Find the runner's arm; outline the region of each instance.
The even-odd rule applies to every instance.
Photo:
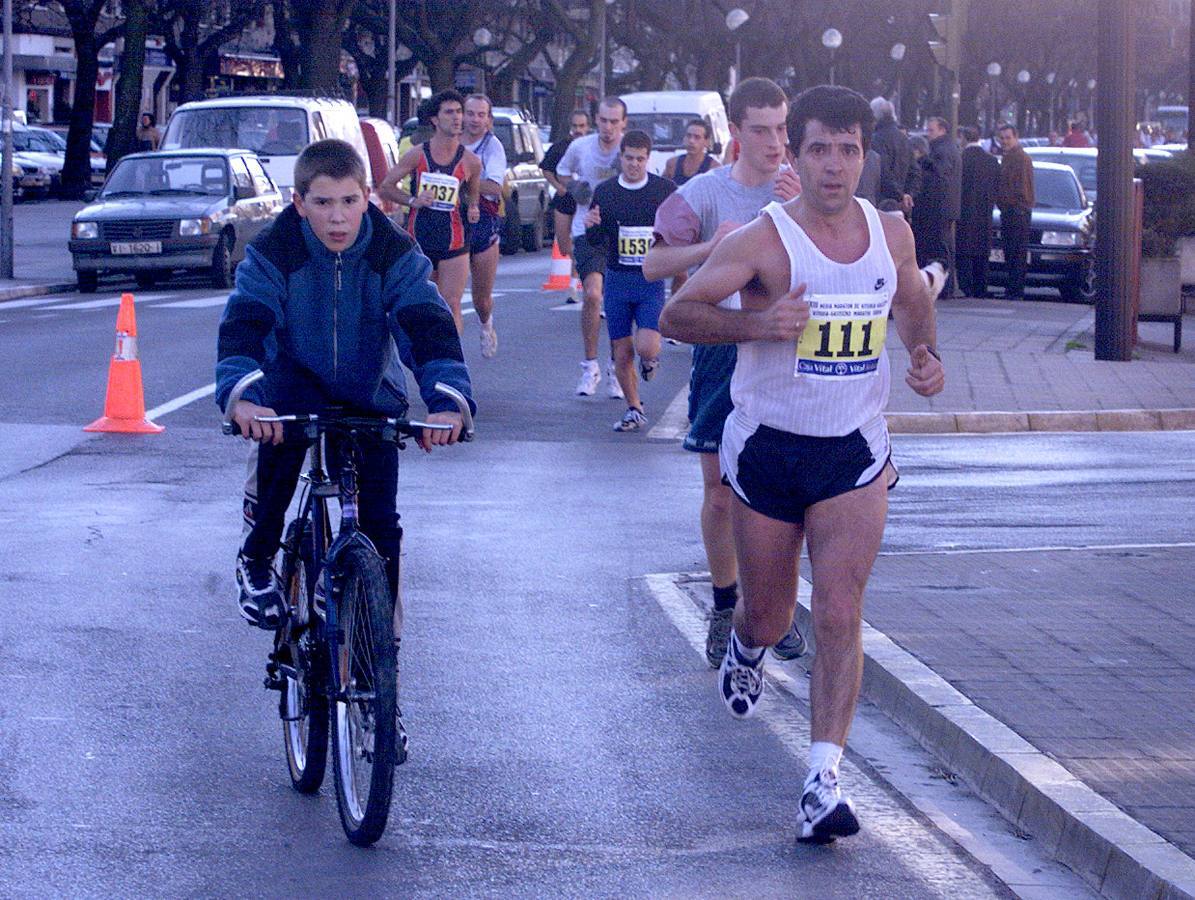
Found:
[[[910,355],[910,364],[905,380],[914,391],[923,396],[931,396],[940,392],[945,385],[945,373],[936,346],[936,320],[933,302],[921,272],[917,266],[913,233],[902,217],[885,215],[880,217],[890,251],[897,267],[898,281],[892,304],[893,318],[899,335]]]
[[[763,308],[731,310],[718,306],[724,299],[744,290],[762,291],[760,269],[754,260],[769,226],[758,220],[750,225],[735,231],[720,242],[703,265],[666,304],[660,316],[660,331],[662,335],[691,343],[735,343],[755,340],[784,341],[798,339],[809,314],[808,304],[802,299],[804,286],[783,295]]]
[[[406,153],[387,173],[377,188],[378,195],[384,199],[401,205],[417,207],[424,204],[399,186],[414,170],[423,151],[420,147],[416,147]]]
[[[649,281],[659,280],[687,272],[705,262],[718,242],[729,230],[720,229],[709,241],[700,242],[701,220],[681,192],[675,190],[661,204],[656,214],[654,230],[657,238],[644,260],[642,275]]]
[[[497,138],[493,137],[491,141],[492,146],[489,150],[485,159],[481,159],[482,165],[482,179],[480,189],[481,193],[496,200],[500,200],[502,196],[502,184],[505,179],[507,164],[505,150]]]
[[[476,155],[466,151],[466,163],[470,171],[466,184],[467,216],[469,222],[475,224],[480,219],[480,199],[482,176],[482,163]]]

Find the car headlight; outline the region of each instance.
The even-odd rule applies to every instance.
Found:
[[[208,217],[204,217],[197,219],[184,219],[180,221],[179,228],[179,232],[180,236],[193,236],[206,234],[210,231],[211,225],[211,221]]]
[[[1079,232],[1044,231],[1042,235],[1042,244],[1045,246],[1057,246],[1061,247],[1070,246],[1079,246],[1081,243],[1081,236]]]
[[[98,222],[79,222],[77,221],[72,223],[72,237],[79,239],[93,239],[98,238],[99,234]]]

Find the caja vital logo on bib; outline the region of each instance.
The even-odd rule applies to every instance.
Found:
[[[880,295],[862,294],[826,294],[805,296],[810,308],[810,318],[797,344],[794,375],[835,380],[875,376],[886,337],[890,298],[886,292]]]

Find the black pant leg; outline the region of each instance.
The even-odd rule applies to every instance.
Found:
[[[255,503],[250,497],[248,484],[246,488],[245,517],[249,530],[242,547],[245,556],[258,559],[272,557],[276,554],[281,540],[286,511],[294,495],[309,443],[302,440],[288,440],[278,445],[266,443],[258,446],[256,496]]]
[[[1006,291],[1006,296],[1015,297],[1023,296],[1026,273],[1026,254],[1029,237],[1029,215],[1028,211],[1010,209],[1002,212],[1001,219],[1001,233],[1004,246],[1005,264],[1008,275]]]
[[[387,576],[393,594],[397,596],[402,531],[396,509],[398,468],[398,449],[392,444],[370,440],[362,440],[358,464],[359,513],[361,529],[373,542],[379,553],[384,557]]]

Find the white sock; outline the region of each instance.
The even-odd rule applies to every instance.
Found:
[[[764,647],[748,647],[743,644],[738,637],[736,632],[732,629],[731,633],[734,646],[741,657],[749,662],[755,662],[762,656],[766,648]]]
[[[837,772],[840,760],[843,753],[843,747],[829,742],[820,741],[811,743],[810,752],[810,775],[806,778],[807,782],[820,772],[828,770]]]
[[[598,362],[595,357],[595,359],[587,359],[583,360],[582,365],[588,368],[593,369],[600,369]]]
[[[493,318],[491,315],[491,318],[484,322],[480,322],[480,326],[483,331],[493,331]]]

